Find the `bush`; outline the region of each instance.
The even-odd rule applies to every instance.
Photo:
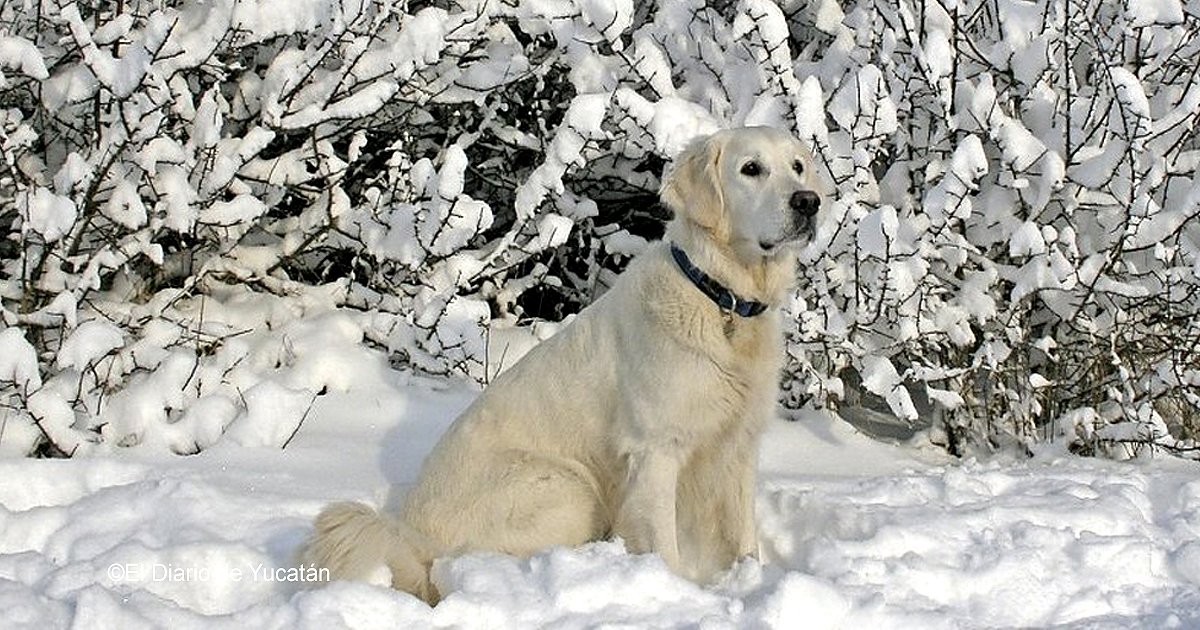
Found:
[[[789,129],[812,144],[830,184],[832,204],[792,302],[785,404],[839,405],[860,385],[907,421],[929,406],[934,439],[954,452],[1059,439],[1089,454],[1147,446],[1193,453],[1200,408],[1200,243],[1196,119],[1200,104],[1200,6],[1170,1],[1123,7],[1097,0],[809,3],[596,0],[409,2],[316,0],[282,9],[268,0],[170,3],[123,0],[82,5],[1,6],[0,221],[8,235],[0,245],[0,423],[0,450],[58,455],[133,444],[193,453],[225,437],[246,443],[286,445],[319,393],[350,386],[320,362],[353,355],[386,379],[382,357],[421,371],[486,379],[490,338],[499,329],[568,315],[594,299],[667,218],[655,197],[662,166],[695,135],[734,125],[766,124]]]

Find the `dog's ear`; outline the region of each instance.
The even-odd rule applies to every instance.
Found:
[[[702,227],[717,230],[724,217],[724,197],[721,187],[718,166],[723,144],[716,135],[693,141],[676,159],[672,168],[664,177],[660,191],[661,200],[678,216],[687,216]]]

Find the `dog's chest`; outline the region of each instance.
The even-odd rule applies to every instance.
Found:
[[[769,314],[754,318],[743,318],[733,314],[723,312],[720,316],[722,320],[721,326],[725,339],[728,353],[733,363],[746,366],[757,366],[757,370],[769,371],[778,365],[782,350],[783,339],[778,320]]]
[[[778,387],[778,377],[783,355],[783,338],[777,321],[741,318],[722,330],[730,331],[724,338],[723,352],[712,358],[718,367],[716,388],[724,391],[735,411],[755,402],[765,399],[773,401]]]

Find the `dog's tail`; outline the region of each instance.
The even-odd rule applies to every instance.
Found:
[[[429,577],[429,569],[435,555],[427,539],[405,523],[388,519],[369,506],[355,502],[341,502],[328,505],[315,519],[313,535],[300,553],[300,562],[328,570],[330,579],[366,580],[383,565],[390,569],[393,588],[414,594],[432,605],[440,598]]]

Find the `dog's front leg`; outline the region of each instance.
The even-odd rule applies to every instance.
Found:
[[[722,517],[719,521],[728,528],[722,534],[732,548],[734,560],[750,557],[758,558],[759,554],[755,509],[756,479],[756,450],[739,444],[739,450],[744,447],[748,450],[730,462],[735,483],[725,485],[725,494],[718,499],[721,503]]]
[[[659,553],[669,567],[677,573],[681,572],[676,526],[676,492],[680,467],[679,460],[671,454],[651,449],[627,455],[627,474],[625,492],[614,526],[614,534],[623,538],[629,551],[635,553]]]

